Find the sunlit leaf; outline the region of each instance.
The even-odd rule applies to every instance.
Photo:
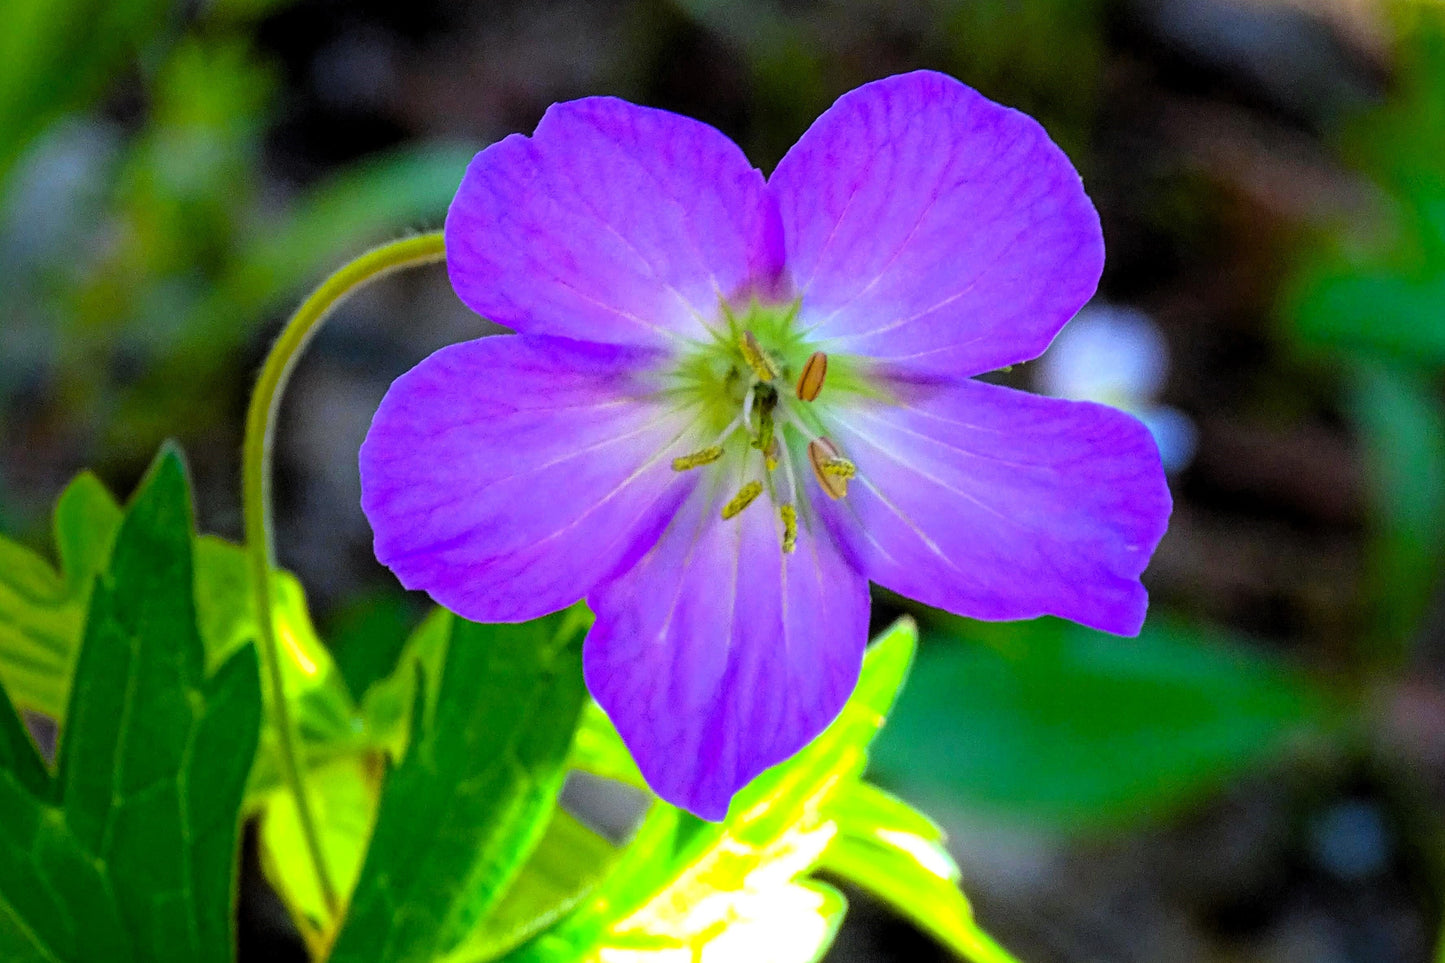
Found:
[[[801,880],[819,861],[839,830],[825,807],[841,786],[861,775],[868,746],[888,712],[909,668],[917,634],[911,622],[902,622],[887,632],[868,649],[859,685],[836,721],[816,740],[790,760],[765,772],[735,797],[727,819],[721,824],[704,823],[661,803],[655,805],[609,875],[572,914],[507,957],[511,962],[548,963],[583,959],[595,961],[748,960],[754,963],[800,963],[818,957],[831,941],[844,906],[840,896],[828,888]]]
[[[616,847],[564,811],[558,810],[536,848],[500,902],[447,958],[448,963],[476,963],[498,957],[555,923],[584,899],[610,870],[617,855]]]
[[[107,564],[122,510],[93,474],[78,475],[58,500],[54,517],[55,540],[60,560],[59,572],[38,555],[0,538],[0,678],[18,707],[46,714],[64,726],[70,687],[92,584]],[[283,680],[309,759],[318,765],[341,756],[355,756],[370,746],[347,689],[311,622],[300,583],[289,573],[277,572],[273,589]],[[209,667],[216,668],[253,640],[257,629],[245,554],[241,547],[208,535],[194,538],[194,588],[199,628]],[[249,795],[250,806],[279,784],[273,732],[265,728]]]
[[[363,695],[363,708],[355,722],[360,728],[358,739],[337,738],[337,733],[311,730],[306,777],[312,812],[331,880],[343,895],[352,892],[358,879],[380,803],[381,769],[388,759],[400,763],[406,752],[420,679],[427,680],[426,704],[434,708],[437,686],[450,639],[452,615],[437,608],[404,639],[401,656],[389,675],[374,681]],[[250,787],[262,810],[260,842],[263,870],[305,933],[328,933],[336,922],[326,906],[304,838],[293,796],[279,781],[275,757],[267,758],[265,740]],[[306,691],[287,686],[294,702],[296,693]],[[304,616],[304,604],[293,613]]]
[[[330,878],[341,892],[350,892],[358,879],[377,808],[380,774],[363,756],[342,759],[307,771],[308,798]],[[259,839],[263,871],[293,916],[319,931],[330,919],[301,826],[293,794],[279,790],[267,798],[261,822]]]
[[[56,505],[53,523],[55,541],[61,562],[58,573],[46,560],[16,544],[0,538],[0,678],[17,706],[58,718],[63,718],[94,577],[105,568],[123,512],[95,476],[85,472],[70,483]]]
[[[943,844],[943,834],[937,826],[902,800],[866,783],[855,783],[841,791],[829,806],[839,824],[839,833],[824,855],[820,869],[849,882],[878,899],[962,957],[975,963],[1017,963],[1013,958],[976,925],[970,905],[958,885],[961,873]]]
[[[1100,828],[1160,814],[1279,752],[1291,738],[1317,731],[1327,717],[1324,700],[1301,674],[1232,640],[1153,622],[1137,640],[1121,639],[1052,620],[987,628],[960,620],[952,624],[959,638],[938,637],[920,652],[918,670],[874,752],[875,777],[925,803],[969,806],[1007,819],[1035,821],[1066,828]]]
[[[55,778],[51,780],[28,743],[8,699],[0,707],[0,758],[8,764],[0,774],[0,945],[6,960],[87,963],[94,961],[229,961],[233,955],[234,870],[241,799],[258,738],[261,711],[256,653],[249,646],[238,651],[208,678],[193,598],[191,508],[180,456],[167,451],[157,460],[121,524],[110,564],[93,592]]]
[[[403,760],[387,777],[371,845],[330,961],[430,961],[455,946],[497,905],[547,827],[560,788],[572,733],[586,696],[581,677],[579,633],[568,628],[567,614],[520,625],[483,626],[450,617],[444,619],[448,637],[435,699],[414,699],[413,730]]]

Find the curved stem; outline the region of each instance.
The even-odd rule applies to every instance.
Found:
[[[272,572],[274,565],[270,486],[275,425],[281,395],[302,352],[331,311],[352,292],[378,278],[401,269],[438,262],[445,258],[443,235],[439,232],[406,238],[385,244],[358,257],[327,278],[295,311],[267,357],[249,403],[243,448],[242,489],[245,539],[249,573],[255,597],[259,655],[271,689],[270,709],[277,738],[282,779],[293,796],[305,844],[324,901],[334,919],[340,907],[337,891],[326,865],[299,760],[298,737],[285,695],[273,610]]]

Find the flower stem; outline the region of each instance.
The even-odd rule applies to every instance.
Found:
[[[281,776],[294,799],[304,840],[321,894],[333,920],[339,915],[340,902],[323,853],[299,759],[298,736],[285,695],[273,608],[272,574],[274,559],[270,485],[276,417],[282,392],[302,352],[334,308],[350,294],[371,281],[399,270],[438,262],[445,258],[443,235],[437,232],[397,240],[370,250],[331,275],[297,308],[269,353],[251,397],[247,415],[243,452],[242,485],[245,539],[249,571],[255,599],[259,654],[270,686],[272,722],[276,732]]]

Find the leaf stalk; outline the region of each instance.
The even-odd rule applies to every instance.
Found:
[[[299,736],[284,694],[280,652],[274,618],[272,575],[274,567],[271,485],[275,426],[282,393],[302,353],[333,310],[352,293],[375,280],[401,270],[435,263],[445,259],[444,238],[440,231],[398,239],[369,250],[332,274],[301,303],[282,331],[265,360],[248,406],[243,449],[242,482],[245,545],[256,608],[258,654],[271,691],[269,706],[277,739],[281,776],[295,803],[304,840],[323,899],[334,921],[340,918],[340,899],[325,860],[314,814],[299,758]]]

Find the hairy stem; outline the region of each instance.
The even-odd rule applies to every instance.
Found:
[[[327,908],[335,920],[341,907],[337,891],[326,864],[299,759],[298,734],[283,689],[283,678],[273,610],[274,545],[271,506],[271,481],[275,424],[281,395],[301,354],[334,308],[351,293],[375,279],[402,269],[439,262],[445,258],[443,235],[437,232],[396,240],[368,251],[328,277],[296,310],[267,356],[248,406],[243,452],[242,487],[245,538],[249,572],[255,598],[259,656],[269,683],[271,720],[276,733],[282,779],[295,801],[306,849]]]

